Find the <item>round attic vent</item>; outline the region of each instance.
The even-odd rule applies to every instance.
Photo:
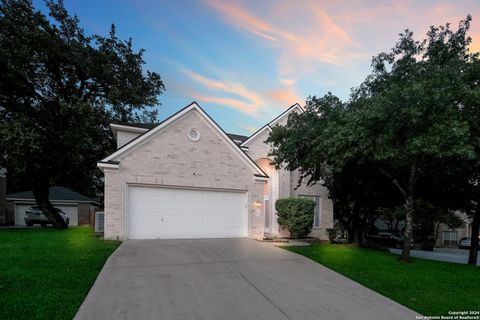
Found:
[[[188,131],[188,138],[193,141],[198,141],[200,138],[200,134],[198,130],[193,128]]]

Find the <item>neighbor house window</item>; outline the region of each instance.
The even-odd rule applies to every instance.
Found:
[[[453,246],[457,244],[458,236],[458,232],[456,231],[444,231],[443,234],[444,245],[449,246]]]
[[[320,227],[321,219],[321,200],[320,196],[300,195],[298,197],[310,199],[314,201],[315,201],[314,218],[313,228],[318,228]]]

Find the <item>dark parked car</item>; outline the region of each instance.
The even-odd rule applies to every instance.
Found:
[[[374,235],[367,235],[366,238],[369,241],[373,243],[384,247],[388,247],[395,248],[399,249],[403,247],[404,239],[404,237],[397,233],[391,232],[385,232],[381,231]],[[411,247],[413,247],[413,243],[412,242]]]
[[[459,249],[470,249],[471,245],[471,238],[463,237],[465,238],[461,238],[458,242],[458,245]],[[480,251],[480,246],[479,249]]]
[[[41,209],[37,206],[33,206],[31,207],[25,211],[25,222],[27,226],[32,226],[35,224],[39,224],[45,227],[47,224],[51,224],[51,221],[42,213]],[[63,218],[67,225],[69,224],[69,216],[59,208],[54,208],[60,215]]]

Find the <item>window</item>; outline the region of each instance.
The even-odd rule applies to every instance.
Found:
[[[321,200],[320,196],[303,195],[299,195],[299,197],[304,198],[310,199],[314,201],[315,201],[314,218],[313,228],[319,228],[321,223]]]
[[[444,231],[443,233],[443,237],[444,245],[449,246],[453,246],[457,244],[458,236],[458,232],[456,231]]]

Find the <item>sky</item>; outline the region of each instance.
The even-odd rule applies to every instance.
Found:
[[[408,28],[414,32],[417,39],[423,39],[430,26],[442,25],[449,22],[455,30],[461,20],[471,13],[473,20],[469,34],[472,38],[471,50],[480,51],[480,0],[420,0],[416,1],[362,0],[310,0],[264,0],[260,1],[210,0],[201,1],[185,0],[170,1],[164,0],[63,0],[69,12],[77,15],[85,32],[107,35],[112,23],[116,25],[118,36],[123,39],[132,38],[136,49],[145,48],[146,69],[160,73],[167,90],[160,96],[159,121],[196,100],[226,132],[249,135],[296,102],[303,105],[308,96],[322,96],[329,91],[344,100],[348,99],[351,88],[359,85],[370,72],[371,57],[393,47],[398,38],[398,34]],[[39,9],[45,10],[41,0],[33,1]]]

